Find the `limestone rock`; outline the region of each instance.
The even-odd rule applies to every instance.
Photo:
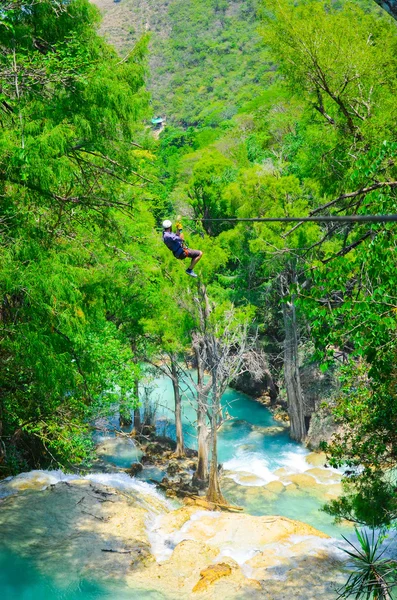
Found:
[[[338,555],[329,548],[325,540],[323,549],[316,538],[309,537],[295,544],[287,539],[283,545],[278,544],[270,546],[264,552],[260,552],[246,563],[250,569],[251,577],[262,582],[262,587],[269,593],[271,598],[275,600],[291,599],[296,600],[330,600],[335,598],[335,586],[341,585],[345,578],[343,571],[343,566]]]
[[[288,472],[286,468],[285,467],[281,467],[279,468],[273,472],[274,475],[278,477],[280,477],[288,474]]]
[[[330,500],[335,499],[342,495],[342,487],[341,483],[335,483],[327,486],[326,491],[325,498],[327,501]]]
[[[265,486],[266,490],[276,494],[282,493],[285,489],[285,488],[284,484],[280,481],[275,480],[270,482]]]
[[[191,505],[187,505],[174,511],[169,512],[164,514],[161,518],[161,529],[163,534],[170,534],[176,530],[180,530],[185,523],[191,519],[192,515],[196,513],[201,508],[193,504]],[[187,499],[186,504],[191,500]]]
[[[260,433],[264,435],[277,435],[281,433],[283,433],[287,430],[287,426],[285,425],[273,426],[261,426],[253,425],[252,428],[253,431]]]
[[[305,457],[307,463],[315,467],[324,467],[327,461],[325,452],[312,452],[306,456]]]
[[[329,442],[332,438],[334,434],[343,432],[340,424],[337,424],[332,413],[330,406],[323,404],[312,415],[308,432],[305,442],[307,447],[314,450],[319,449],[321,442]]]
[[[234,474],[238,478],[238,482],[240,485],[255,486],[262,486],[264,485],[264,481],[255,475],[250,473],[246,473],[238,472]]]
[[[341,479],[341,475],[336,471],[329,469],[321,468],[313,468],[306,471],[305,473],[313,477],[320,483],[339,483]]]
[[[132,564],[136,566],[143,561],[152,560],[146,524],[149,507],[153,512],[157,510],[157,498],[152,505],[150,499],[132,491],[127,497],[106,486],[86,480],[78,480],[51,485],[44,491],[23,493],[6,499],[0,512],[0,528],[10,550],[28,558],[32,556],[40,570],[53,576],[59,569],[59,557],[62,556],[62,565],[65,571],[69,571],[84,577],[116,578],[125,576]]]
[[[284,480],[289,481],[293,483],[297,486],[302,489],[312,490],[316,487],[317,483],[315,479],[309,475],[302,473],[296,474],[291,474],[281,479]]]
[[[298,487],[293,483],[289,483],[288,485],[285,485],[285,492],[291,495],[299,495],[300,492]]]
[[[243,600],[319,600],[334,600],[334,584],[345,578],[329,537],[304,523],[281,517],[255,517],[250,515],[210,511],[196,505],[172,510],[155,492],[122,474],[121,484],[129,486],[121,491],[105,485],[81,479],[51,485],[44,491],[29,490],[5,499],[1,504],[0,519],[2,541],[9,550],[27,558],[33,558],[40,571],[64,582],[70,573],[81,579],[114,580],[130,589],[131,597],[144,597],[149,591],[150,597],[171,600],[191,600],[192,596],[198,600]],[[275,497],[274,493],[261,487],[245,488],[232,483],[238,488],[260,496],[265,491]],[[294,483],[285,487],[285,494],[292,485],[299,492]],[[33,487],[38,483],[33,475]]]
[[[219,548],[236,544],[236,548],[257,548],[273,542],[278,542],[293,535],[312,536],[327,539],[327,535],[306,524],[283,517],[253,517],[247,514],[215,513],[203,513],[200,518],[191,521],[187,530],[190,538],[199,541],[203,541],[208,544]]]
[[[197,592],[204,590],[211,584],[222,577],[228,576],[232,573],[232,569],[228,564],[224,563],[219,563],[208,566],[200,572],[200,579],[194,587],[192,591]]]
[[[134,459],[138,461],[142,458],[142,451],[135,443],[131,437],[113,437],[99,443],[96,447],[96,454],[101,457],[127,456],[129,456],[130,462]]]

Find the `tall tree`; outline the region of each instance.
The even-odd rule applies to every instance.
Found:
[[[297,277],[295,269],[292,267],[280,275],[281,280],[282,308],[285,335],[284,344],[284,376],[286,391],[288,402],[288,410],[290,421],[290,434],[292,439],[299,441],[303,441],[306,436],[304,400],[302,388],[300,380],[299,361],[299,332],[296,310],[296,301],[295,294],[290,294],[291,285],[297,285]]]
[[[318,241],[321,229],[316,225],[310,223],[308,227],[289,231],[285,224],[273,223],[255,223],[248,226],[241,224],[232,231],[220,234],[221,239],[233,248],[233,254],[239,257],[234,273],[239,279],[242,285],[246,285],[246,273],[255,265],[255,271],[251,276],[249,285],[256,291],[249,294],[258,306],[263,318],[265,326],[276,340],[273,353],[278,356],[282,345],[283,349],[283,363],[277,365],[284,382],[291,425],[291,438],[302,441],[306,436],[304,399],[300,379],[300,366],[298,353],[300,340],[299,332],[303,329],[304,319],[296,304],[296,296],[298,288],[306,281],[305,266],[310,263],[310,255],[305,256],[307,248]],[[256,166],[245,171],[227,191],[234,205],[238,207],[237,214],[242,217],[271,216],[281,216],[305,214],[316,201],[309,186],[303,186],[295,176],[283,175],[277,171],[273,174],[265,173]]]
[[[249,336],[249,329],[253,315],[251,308],[237,309],[229,304],[211,307],[205,286],[199,286],[200,299],[197,304],[200,318],[200,330],[196,332],[196,349],[204,368],[210,378],[206,409],[210,426],[210,441],[211,453],[207,499],[217,503],[225,503],[220,486],[218,470],[218,452],[217,448],[218,430],[223,421],[221,399],[228,385],[240,375],[250,369],[254,375],[254,361],[248,359],[249,354],[255,348],[255,337]]]

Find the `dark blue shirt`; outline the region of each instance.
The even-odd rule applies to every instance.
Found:
[[[165,231],[163,234],[163,240],[166,245],[173,253],[176,258],[179,258],[183,253],[183,244],[181,238],[176,234],[171,232]]]

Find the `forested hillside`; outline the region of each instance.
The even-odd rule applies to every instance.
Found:
[[[396,24],[371,2],[354,2],[325,8],[320,1],[294,6],[285,1],[263,5],[256,2],[171,2],[153,7],[145,29],[152,29],[149,86],[152,93],[152,112],[168,118],[157,152],[160,186],[157,192],[169,210],[196,218],[291,216],[314,214],[395,213],[396,101]],[[278,380],[287,399],[293,435],[300,440],[306,437],[308,419],[319,405],[306,398],[299,379],[303,364],[323,364],[338,387],[329,393],[335,406],[333,418],[322,408],[324,422],[342,421],[345,433],[332,446],[335,465],[347,459],[351,464],[368,465],[359,481],[360,496],[335,509],[346,517],[356,505],[380,486],[393,503],[393,482],[384,480],[384,466],[391,458],[395,427],[395,402],[387,390],[392,377],[394,338],[394,225],[370,225],[306,224],[301,226],[242,224],[232,228],[226,223],[185,221],[191,232],[203,230],[211,241],[191,241],[206,249],[206,262],[217,260],[210,289],[235,303],[255,305],[272,378]],[[128,0],[107,11],[103,28],[111,35],[107,16],[129,10]],[[365,501],[364,513],[370,509]]]
[[[396,518],[397,397],[396,392],[396,223],[359,222],[273,223],[221,221],[242,218],[397,214],[397,22],[373,2],[360,0],[339,3],[241,0],[97,1],[98,9],[86,0],[68,2],[8,0],[0,12],[1,106],[0,118],[1,276],[0,473],[5,476],[33,468],[87,466],[93,457],[92,424],[100,417],[119,416],[121,425],[134,425],[134,436],[146,435],[154,421],[140,393],[150,367],[171,379],[175,398],[176,458],[186,455],[181,420],[181,396],[187,380],[194,399],[198,433],[197,467],[193,480],[214,504],[226,504],[219,480],[217,434],[227,416],[220,403],[227,386],[245,375],[288,413],[291,438],[304,443],[317,423],[330,465],[346,469],[344,495],[326,508],[338,518],[373,526],[390,525]],[[198,283],[185,274],[186,262],[177,261],[160,240],[163,219],[182,220],[188,244],[205,252],[197,267]],[[326,394],[311,397],[303,382],[308,369],[333,382]],[[160,133],[150,125],[154,115],[167,119]]]

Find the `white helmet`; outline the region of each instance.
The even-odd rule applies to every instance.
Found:
[[[162,222],[163,229],[167,229],[171,227],[172,227],[172,222],[170,220],[166,220]]]

